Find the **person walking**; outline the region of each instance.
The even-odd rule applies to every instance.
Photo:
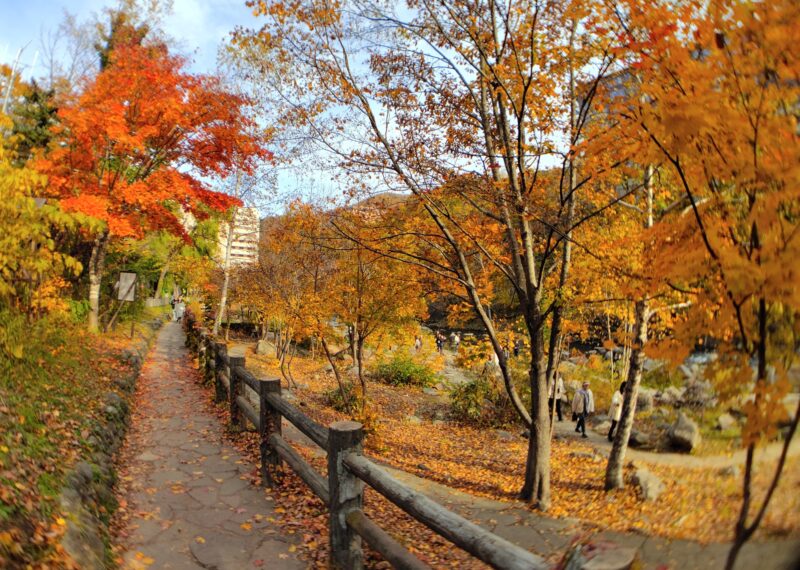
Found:
[[[561,406],[561,400],[564,394],[564,390],[565,390],[563,378],[560,374],[557,374],[554,382],[550,384],[549,395],[549,410],[552,415],[554,406],[559,422],[563,421]]]
[[[461,340],[460,336],[458,333],[454,333],[453,343],[454,351],[458,352]]]
[[[614,392],[612,396],[609,412],[609,416],[611,420],[611,426],[607,436],[609,441],[613,441],[613,436],[615,429],[620,421],[624,398],[624,393],[626,385],[626,381],[623,381],[620,386],[618,391]]]
[[[420,352],[422,345],[422,340],[420,336],[416,334],[415,338],[414,345],[415,352]]]
[[[436,341],[436,348],[438,353],[442,353],[444,341],[444,339],[441,333],[437,331],[436,336],[435,343]]]
[[[572,402],[572,409],[577,418],[577,423],[575,431],[582,434],[582,438],[587,438],[585,425],[587,416],[594,412],[594,398],[588,381],[584,381],[581,389],[576,392]]]

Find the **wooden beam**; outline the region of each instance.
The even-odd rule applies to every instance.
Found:
[[[544,570],[550,567],[543,559],[448,510],[419,492],[413,490],[392,477],[385,471],[360,454],[351,453],[343,458],[343,462],[348,469],[403,510],[448,540],[494,568],[506,570]]]
[[[361,510],[354,510],[347,515],[346,522],[358,534],[375,550],[381,554],[393,567],[402,570],[430,570],[430,567],[420,560],[394,539],[380,527],[366,516]]]
[[[276,394],[270,393],[265,396],[270,405],[324,450],[327,451],[328,445],[328,429],[315,422],[298,409]]]
[[[281,457],[301,478],[324,503],[327,507],[330,501],[330,496],[327,482],[323,478],[302,456],[300,456],[294,448],[279,435],[273,434],[269,437],[269,442]]]

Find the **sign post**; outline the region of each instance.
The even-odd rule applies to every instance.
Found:
[[[118,281],[115,286],[117,290],[117,298],[119,301],[119,305],[111,319],[104,329],[107,330],[112,327],[122,307],[125,302],[135,302],[135,286],[137,282],[137,274],[132,272],[121,272]],[[135,319],[135,314],[131,327],[131,338],[133,338]]]

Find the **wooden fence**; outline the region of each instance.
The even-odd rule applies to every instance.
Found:
[[[536,570],[550,567],[544,560],[450,511],[399,481],[362,454],[363,431],[360,423],[349,421],[336,422],[327,427],[318,424],[282,397],[280,379],[259,379],[245,368],[245,357],[228,356],[226,344],[217,341],[187,312],[184,321],[188,347],[198,358],[200,370],[207,381],[214,384],[216,400],[230,405],[230,421],[234,427],[243,428],[245,416],[256,428],[260,436],[261,474],[264,485],[274,485],[281,461],[287,463],[328,507],[331,564],[341,570],[358,570],[363,568],[362,538],[396,568],[415,570],[429,568],[363,513],[363,492],[365,483],[413,517],[456,545],[494,568],[514,570]],[[328,468],[327,478],[318,473],[281,435],[282,417],[290,422],[327,453]],[[251,388],[259,398],[257,407],[244,396],[244,386]]]

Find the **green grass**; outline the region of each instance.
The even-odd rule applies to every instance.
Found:
[[[87,452],[86,438],[103,395],[112,389],[112,379],[125,372],[125,367],[116,356],[123,343],[118,340],[91,335],[68,317],[48,317],[31,322],[21,315],[3,309],[0,313],[0,328],[7,345],[0,347],[0,532],[14,541],[0,541],[0,567],[22,567],[44,561],[54,554],[52,531],[53,518],[58,515],[56,501],[67,474],[78,459]]]

